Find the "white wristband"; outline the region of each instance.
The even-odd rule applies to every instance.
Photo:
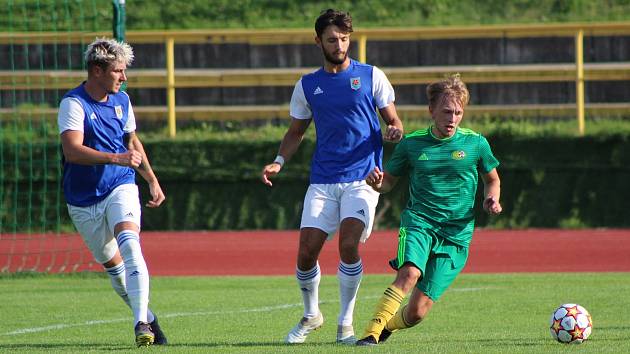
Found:
[[[280,155],[277,155],[274,161],[274,163],[278,163],[282,168],[285,162],[284,158]]]

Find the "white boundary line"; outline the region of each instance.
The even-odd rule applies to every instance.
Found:
[[[165,314],[161,314],[159,318],[193,317],[198,316],[228,315],[230,314],[246,313],[269,312],[303,306],[303,303],[294,303],[292,304],[287,304],[232,311],[212,311],[190,312],[184,312]],[[117,318],[119,319],[101,320],[91,320],[80,323],[64,324],[57,324],[39,327],[35,327],[19,329],[1,334],[1,336],[12,336],[30,333],[33,333],[77,327],[116,323],[130,321],[130,318]],[[447,291],[452,292],[466,292],[486,290],[492,288],[454,288]],[[362,300],[380,298],[380,296],[375,296],[361,297]],[[326,304],[338,302],[339,301],[320,301],[320,304]]]

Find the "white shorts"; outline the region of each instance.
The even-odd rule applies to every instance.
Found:
[[[101,264],[105,263],[113,258],[118,248],[114,233],[114,227],[119,223],[128,221],[134,223],[140,227],[141,210],[137,185],[133,184],[124,184],[116,188],[103,200],[93,205],[86,207],[78,207],[67,204],[70,217],[96,261]]]
[[[311,227],[319,229],[328,234],[328,239],[332,239],[342,220],[350,217],[358,219],[364,223],[365,227],[361,236],[361,242],[365,242],[370,235],[373,225],[376,208],[380,194],[374,190],[362,180],[348,183],[324,184],[311,184],[308,189],[304,201],[304,205],[301,222],[301,228]]]

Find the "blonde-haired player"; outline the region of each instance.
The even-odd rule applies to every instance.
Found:
[[[500,214],[500,181],[496,169],[499,163],[493,155],[487,140],[478,133],[459,127],[469,98],[469,92],[458,74],[431,84],[426,89],[433,123],[430,127],[407,135],[396,147],[383,172],[376,167],[365,180],[375,190],[381,193],[390,192],[401,176],[408,176],[410,196],[408,203],[401,216],[397,257],[389,263],[397,272],[396,278],[383,294],[361,340],[357,341],[357,345],[375,345],[386,340],[394,331],[415,326],[423,320],[434,304],[462,270],[466,262],[474,227],[473,209],[478,181],[480,174],[484,185],[483,209],[491,215]],[[401,303],[410,291],[411,296],[408,304],[400,309]]]
[[[129,97],[121,88],[126,79],[126,68],[134,59],[132,48],[127,44],[104,38],[91,42],[85,53],[88,75],[87,80],[74,89],[66,93],[60,104],[58,122],[63,152],[63,190],[71,219],[97,262],[103,265],[116,292],[133,311],[135,339],[137,345],[163,344],[167,342],[154,314],[149,309],[149,273],[140,246],[140,222],[141,210],[137,185],[135,183],[135,172],[139,173],[148,183],[151,197],[147,204],[150,208],[158,207],[166,198],[151,167],[142,145],[135,133],[135,118]]]

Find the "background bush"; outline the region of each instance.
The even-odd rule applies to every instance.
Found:
[[[270,162],[277,152],[278,140],[227,140],[214,138],[185,140],[149,139],[144,144],[167,196],[166,204],[157,209],[144,209],[143,226],[145,230],[197,230],[294,229],[299,227],[303,197],[308,184],[309,163],[314,145],[312,138],[305,140],[295,156],[275,180],[272,188],[264,186],[258,179],[263,165]],[[626,187],[630,177],[630,139],[628,135],[589,136],[581,138],[566,136],[531,137],[502,133],[488,136],[496,156],[502,162],[498,169],[502,180],[502,201],[504,214],[489,219],[477,206],[477,226],[500,228],[537,228],[630,227],[627,211],[630,198],[630,189]],[[65,202],[56,195],[60,184],[54,174],[20,168],[24,171],[6,171],[5,176],[23,176],[4,182],[17,188],[7,188],[3,198],[19,198],[27,195],[18,193],[30,189],[41,191],[45,186],[50,193],[38,193],[33,205],[47,205],[65,209]],[[382,195],[378,209],[377,228],[396,228],[407,199],[407,182],[403,178],[392,192]],[[16,211],[3,209],[1,217],[4,224],[16,220],[27,220],[25,215],[15,215]],[[19,159],[28,159],[29,150],[11,151],[11,146],[5,146],[5,156],[15,156]],[[57,153],[58,145],[49,144],[35,149],[48,149],[47,155],[52,156]],[[144,181],[138,178],[144,200],[148,200],[148,190]],[[388,144],[386,148],[386,161],[394,146]],[[69,225],[66,213],[61,213],[65,225]],[[33,220],[30,227],[38,229],[38,220]],[[57,161],[50,161],[51,169],[57,168]],[[25,177],[35,173],[31,182]],[[52,218],[42,215],[42,222]]]

